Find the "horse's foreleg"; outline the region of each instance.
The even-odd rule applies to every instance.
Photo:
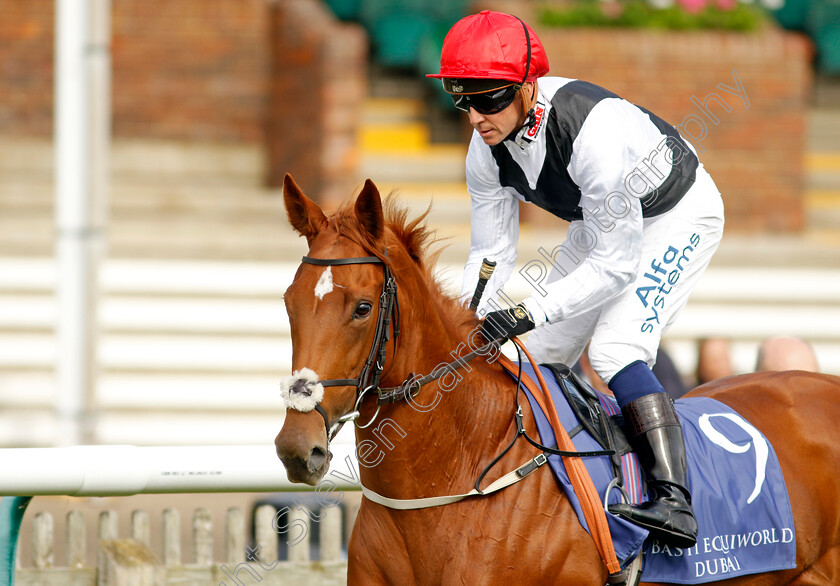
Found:
[[[378,586],[388,584],[384,576],[369,556],[365,555],[365,551],[355,551],[351,547],[348,553],[348,573],[347,582],[348,586]]]
[[[377,516],[373,508],[367,501],[363,501],[356,519],[348,546],[348,586],[414,586],[416,583],[407,552],[403,544],[399,534],[387,518]]]

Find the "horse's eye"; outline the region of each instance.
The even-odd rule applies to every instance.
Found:
[[[364,318],[369,316],[372,309],[372,305],[368,302],[363,301],[358,304],[354,313],[353,318]]]

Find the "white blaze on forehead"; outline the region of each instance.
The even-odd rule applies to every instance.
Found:
[[[323,299],[324,295],[333,291],[334,285],[331,272],[331,268],[329,265],[322,274],[315,286],[314,293],[319,300]]]

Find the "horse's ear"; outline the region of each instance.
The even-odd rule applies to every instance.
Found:
[[[325,215],[318,205],[306,196],[292,179],[291,175],[287,173],[284,178],[283,196],[288,218],[291,225],[299,234],[307,238],[310,243],[317,233],[326,226],[328,222]]]
[[[355,203],[355,213],[360,224],[375,243],[382,238],[384,231],[384,217],[380,195],[378,189],[370,179],[367,179]]]

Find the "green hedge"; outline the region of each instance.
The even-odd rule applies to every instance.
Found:
[[[676,5],[666,8],[656,8],[644,1],[634,0],[613,4],[616,12],[606,10],[605,3],[599,0],[583,0],[562,8],[541,8],[538,13],[540,23],[545,26],[556,27],[605,27],[646,28],[670,30],[691,30],[710,29],[736,31],[751,31],[759,29],[768,19],[766,11],[754,5],[738,4],[732,9],[724,10],[714,6],[708,6],[693,14]]]

